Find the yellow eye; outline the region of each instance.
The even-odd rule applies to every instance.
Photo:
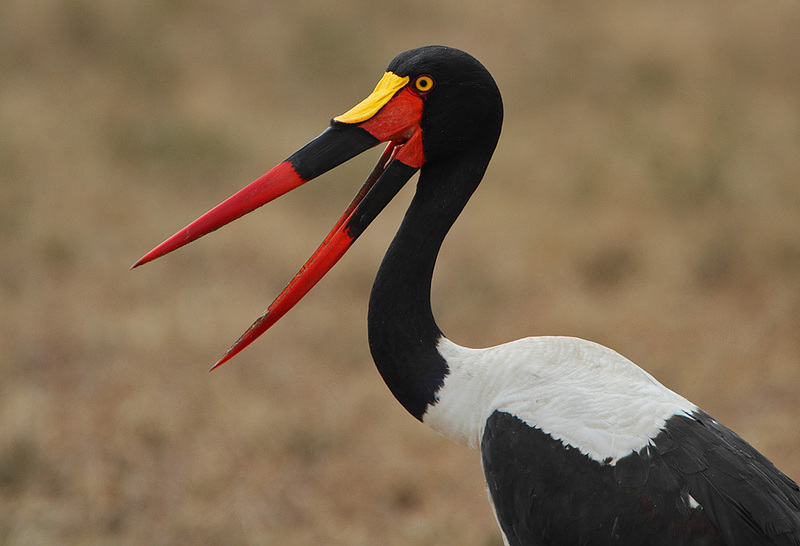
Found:
[[[422,75],[417,77],[414,81],[414,86],[418,93],[426,93],[430,91],[434,86],[434,81],[432,77],[427,75]]]

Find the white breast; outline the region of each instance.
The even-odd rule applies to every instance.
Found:
[[[450,372],[438,393],[438,401],[425,412],[424,422],[446,436],[477,449],[488,417],[497,409],[512,414],[598,461],[615,460],[645,446],[663,427],[667,419],[677,414],[688,414],[697,408],[690,402],[658,383],[653,377],[619,354],[601,345],[577,338],[563,337],[532,337],[485,349],[470,349],[459,346],[445,338],[440,339],[438,350],[449,366]]]

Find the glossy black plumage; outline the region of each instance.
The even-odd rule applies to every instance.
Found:
[[[800,545],[800,487],[778,469],[765,457],[732,431],[701,411],[697,411],[691,417],[677,416],[669,420],[665,429],[654,441],[657,450],[667,466],[689,485],[690,493],[707,511],[728,546],[754,544]]]
[[[699,410],[691,416],[676,416],[668,420],[664,430],[651,441],[651,445],[612,464],[595,461],[508,413],[496,412],[488,420],[482,443],[482,462],[499,523],[512,546],[584,544],[603,545],[640,544],[665,545],[800,545],[800,494],[796,485],[746,442]],[[700,505],[695,506],[689,495]]]

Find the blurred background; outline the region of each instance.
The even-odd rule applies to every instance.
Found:
[[[369,153],[205,239],[133,272],[127,269],[143,253],[299,148],[370,91],[397,52],[435,42],[472,52],[493,73],[505,97],[504,134],[485,180],[445,243],[434,282],[434,308],[441,328],[458,344],[482,347],[537,333],[582,336],[613,347],[737,431],[797,481],[800,475],[800,16],[797,2],[646,2],[417,0],[336,2],[5,0],[0,12],[0,544],[385,544],[389,545],[502,544],[486,496],[478,454],[441,438],[408,416],[385,388],[371,361],[366,339],[367,298],[374,273],[414,189],[411,183],[331,273],[281,322],[233,361],[209,375],[208,368],[269,304],[323,238],[367,174],[379,152]]]

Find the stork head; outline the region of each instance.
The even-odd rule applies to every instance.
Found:
[[[502,119],[502,103],[498,89],[490,74],[476,59],[464,52],[444,46],[428,46],[400,53],[391,63],[371,94],[347,112],[334,118],[324,132],[272,169],[150,251],[132,266],[137,267],[176,249],[246,214],[382,142],[388,143],[377,164],[345,212],[317,250],[268,309],[225,354],[214,367],[227,361],[264,332],[299,301],[337,261],[417,170],[452,157],[488,148],[491,154],[499,136]]]

